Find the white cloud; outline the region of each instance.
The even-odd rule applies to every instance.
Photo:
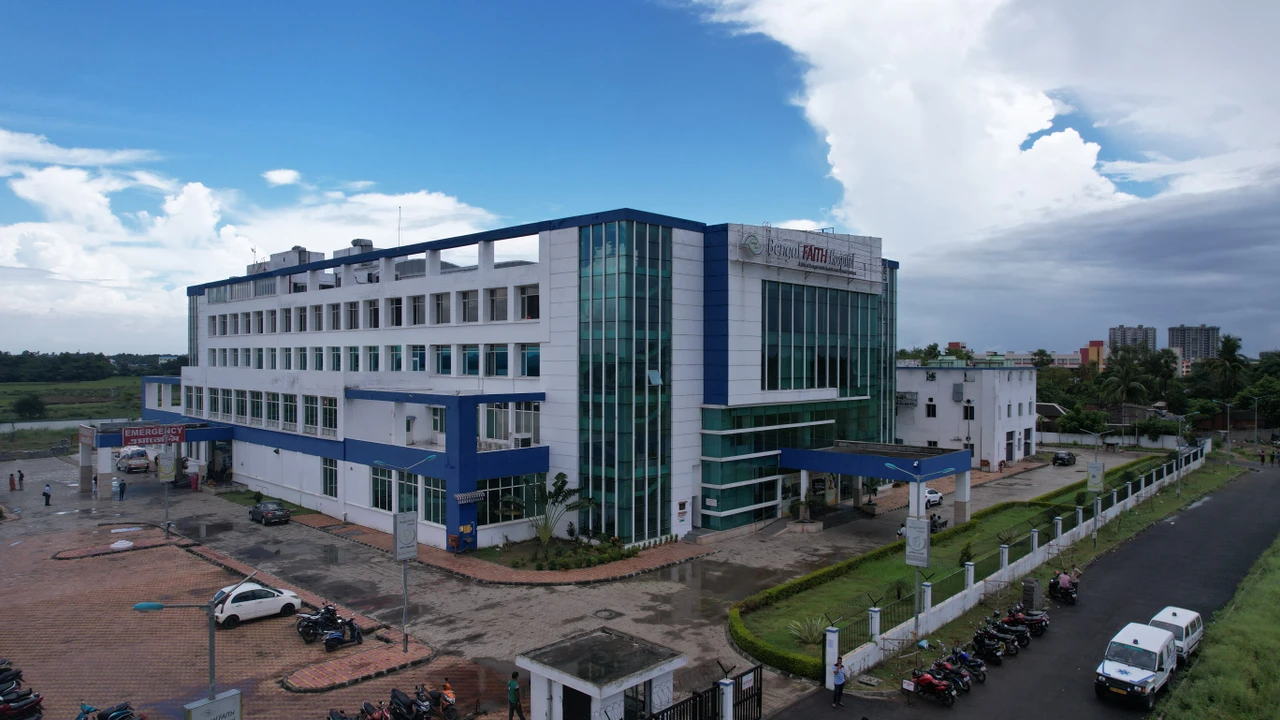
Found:
[[[377,183],[367,180],[361,180],[357,181],[352,181],[344,184],[345,189],[353,191],[361,191],[366,190],[374,186]]]
[[[291,169],[276,169],[265,171],[261,176],[272,186],[278,186],[299,184],[301,180],[301,175],[299,171]]]
[[[157,159],[159,155],[151,151],[131,149],[113,150],[78,148],[66,148],[51,144],[45,136],[11,131],[0,128],[0,175],[5,174],[2,167],[8,162],[52,163],[75,166],[100,166],[130,164]]]
[[[824,224],[818,221],[806,219],[795,219],[774,223],[775,227],[812,231],[816,231],[820,230],[824,227],[830,227],[830,224]]]
[[[7,184],[17,197],[43,213],[44,221],[0,224],[0,279],[7,291],[0,295],[0,326],[10,330],[0,340],[0,349],[181,352],[186,346],[186,286],[243,274],[256,248],[259,257],[299,244],[323,253],[347,246],[353,237],[371,238],[379,247],[395,246],[398,207],[403,209],[403,240],[405,244],[478,231],[496,225],[496,216],[443,193],[424,191],[399,194],[326,192],[315,194],[308,202],[268,209],[247,202],[237,190],[211,188],[197,181],[179,182],[142,168],[122,172],[30,163],[17,167]],[[132,213],[114,211],[111,196],[131,188],[160,192],[153,207]],[[59,156],[60,149],[51,145],[50,156]]]

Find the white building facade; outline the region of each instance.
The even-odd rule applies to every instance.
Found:
[[[781,447],[828,447],[837,439],[892,439],[897,263],[881,260],[880,239],[737,225],[711,225],[633,210],[616,210],[383,250],[362,239],[330,258],[298,247],[250,267],[248,275],[189,288],[189,358],[180,378],[144,380],[144,420],[209,425],[229,440],[186,451],[254,490],[387,532],[396,512],[417,512],[420,541],[440,547],[485,546],[532,537],[527,517],[539,513],[533,488],[562,473],[596,503],[572,518],[580,532],[638,542],[683,534],[698,526],[720,529],[778,516],[794,473],[776,466]],[[494,248],[513,239],[532,259],[501,261]],[[457,261],[461,249],[474,260]]]
[[[1008,365],[992,367],[927,366],[921,367],[897,367],[897,439],[906,444],[955,449],[969,449],[972,453],[973,469],[992,470],[1036,453],[1036,369]]]

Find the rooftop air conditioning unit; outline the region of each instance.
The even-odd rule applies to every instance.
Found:
[[[532,434],[527,433],[517,433],[512,435],[512,448],[528,448],[533,446]]]

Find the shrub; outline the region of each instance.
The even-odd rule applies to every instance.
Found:
[[[779,670],[817,681],[823,680],[824,664],[823,660],[782,650],[761,641],[746,628],[741,618],[741,608],[735,606],[730,609],[728,618],[730,635],[735,644],[745,653],[761,662]]]
[[[1079,506],[1085,506],[1088,496],[1086,491],[1080,490],[1075,494],[1074,499],[1074,505]]]
[[[552,559],[549,561],[548,568],[550,570],[555,571],[560,569],[560,562],[556,559]]]
[[[510,561],[509,566],[514,569],[519,568],[521,564],[521,561],[517,559]]]
[[[252,496],[255,503],[259,503],[263,501],[264,497],[263,493],[260,491],[255,491]]]
[[[537,561],[535,564],[535,570],[540,571],[544,570],[544,565],[542,561]]]
[[[825,633],[826,623],[823,618],[804,618],[806,619],[792,621],[789,625],[789,632],[801,646],[817,645],[823,642]]]

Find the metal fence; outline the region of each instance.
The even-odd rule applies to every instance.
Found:
[[[961,592],[965,587],[965,573],[963,568],[931,582],[932,588],[931,603],[935,606]]]
[[[880,626],[882,632],[899,625],[913,618],[915,613],[915,597],[914,592],[886,605],[881,610]]]
[[[694,691],[690,697],[654,713],[650,716],[651,720],[719,720],[720,714],[720,705],[718,687],[714,685],[709,689],[702,692]]]
[[[760,720],[762,713],[762,689],[763,681],[762,666],[758,665],[734,678],[733,697],[733,720]]]

